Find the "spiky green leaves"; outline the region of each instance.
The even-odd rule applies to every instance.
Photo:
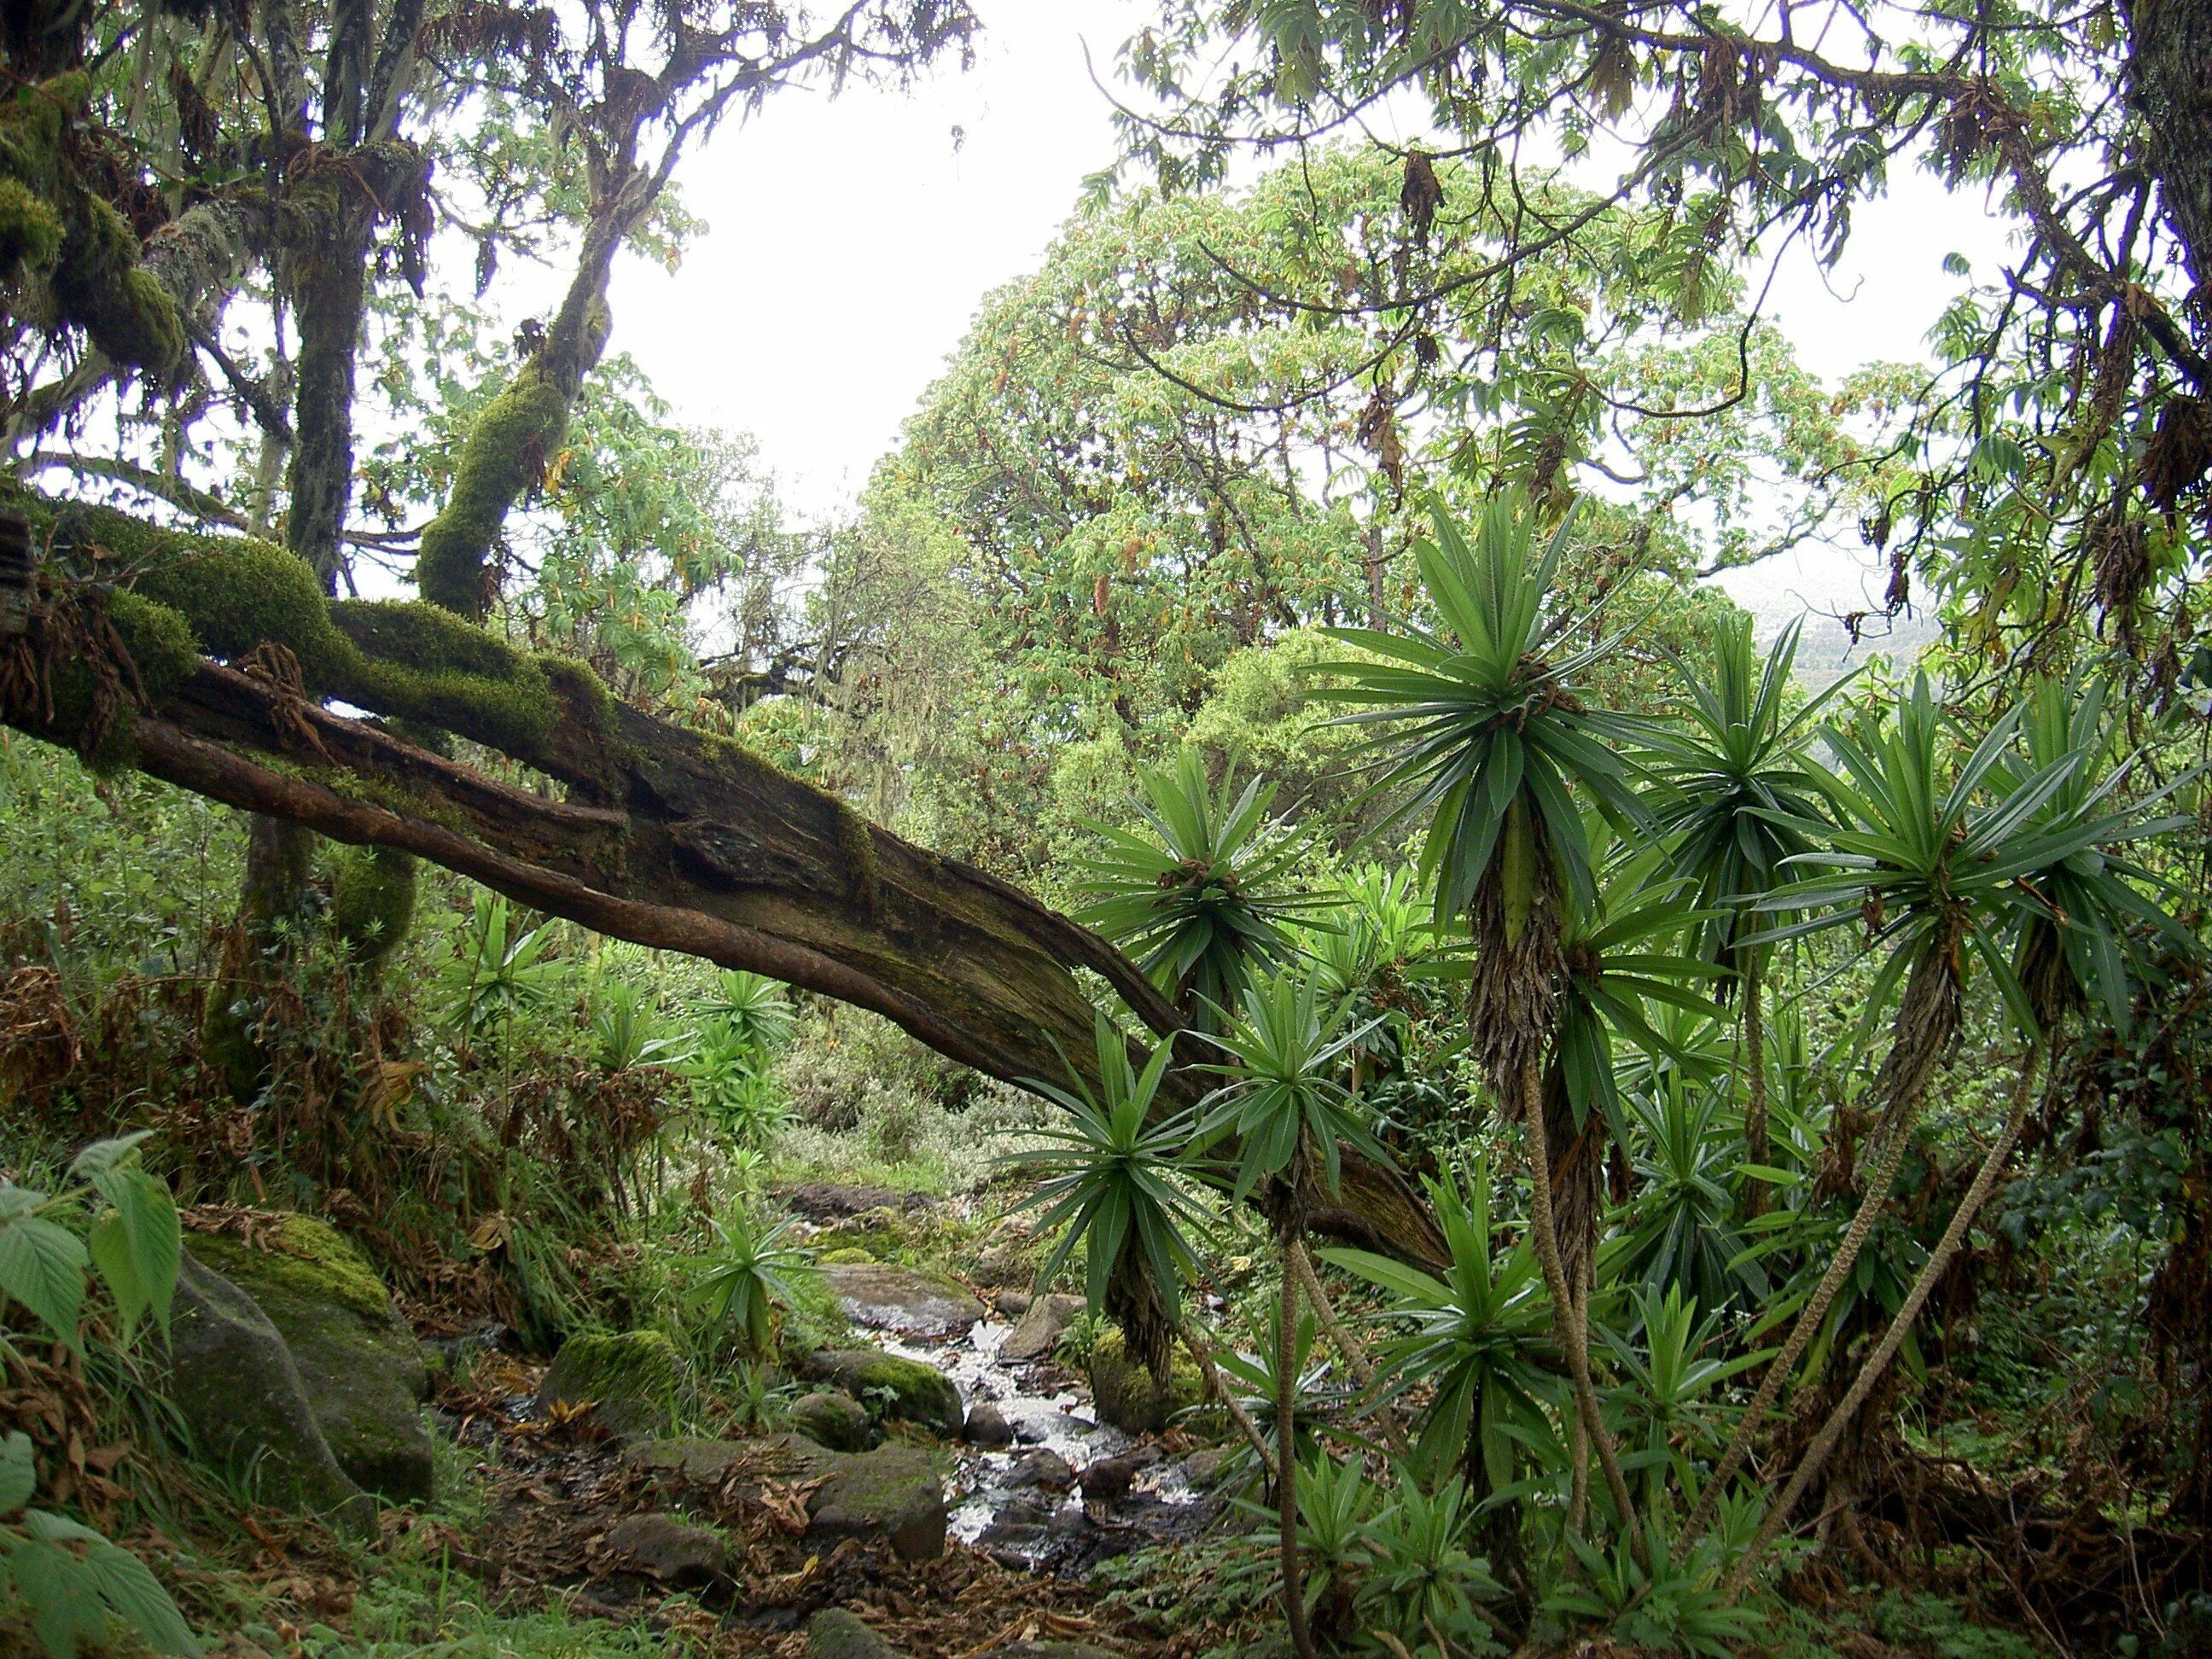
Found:
[[[757,1356],[770,1352],[775,1340],[775,1310],[798,1300],[815,1273],[813,1255],[793,1237],[793,1224],[788,1217],[767,1224],[754,1217],[740,1201],[709,1222],[714,1243],[698,1262],[689,1295],[704,1319],[710,1347],[732,1333],[747,1351]]]
[[[1547,1437],[1551,1431],[1541,1404],[1557,1395],[1551,1314],[1528,1233],[1500,1260],[1493,1260],[1493,1223],[1489,1171],[1479,1159],[1465,1190],[1449,1174],[1426,1183],[1439,1226],[1449,1245],[1451,1266],[1443,1279],[1373,1253],[1343,1249],[1322,1251],[1323,1258],[1377,1286],[1395,1298],[1383,1312],[1406,1328],[1386,1358],[1390,1371],[1406,1384],[1425,1381],[1435,1386],[1419,1446],[1419,1464],[1435,1476],[1462,1462],[1479,1463],[1492,1491],[1512,1484],[1519,1442]],[[1476,1457],[1468,1457],[1471,1434]]]
[[[1439,629],[1331,629],[1333,636],[1387,660],[1340,661],[1322,666],[1338,683],[1316,685],[1315,697],[1362,706],[1337,722],[1385,727],[1371,742],[1382,763],[1370,793],[1404,793],[1386,823],[1424,815],[1431,820],[1419,867],[1434,882],[1439,925],[1467,912],[1494,860],[1502,882],[1507,940],[1516,939],[1541,890],[1540,861],[1552,860],[1572,898],[1594,905],[1598,884],[1575,789],[1583,789],[1609,817],[1640,821],[1626,750],[1641,731],[1630,716],[1584,708],[1574,694],[1575,678],[1617,643],[1607,638],[1577,652],[1547,654],[1564,623],[1549,608],[1553,584],[1573,516],[1538,550],[1534,513],[1517,492],[1491,501],[1469,539],[1441,508],[1433,513],[1433,534],[1413,549]]]
[[[1673,844],[1670,868],[1693,884],[1697,903],[1712,915],[1702,931],[1705,956],[1740,972],[1747,906],[1792,877],[1782,866],[1815,844],[1808,827],[1826,820],[1818,775],[1805,762],[1802,747],[1819,710],[1848,680],[1839,680],[1792,713],[1786,704],[1802,624],[1792,622],[1762,660],[1754,651],[1750,616],[1737,616],[1717,634],[1707,664],[1681,665],[1690,699],[1682,725],[1654,732],[1650,744],[1659,759],[1662,790],[1654,827]]]
[[[1923,981],[1948,981],[1954,1005],[1970,960],[1982,963],[2020,1030],[2033,1036],[2042,1020],[2014,969],[2007,941],[2019,928],[2051,920],[2058,872],[2099,884],[2100,902],[2085,903],[2081,917],[2068,924],[2093,931],[2148,902],[2100,882],[2112,848],[2173,827],[2111,805],[2116,776],[2078,787],[2095,746],[2071,746],[2072,721],[2062,737],[2056,708],[2038,719],[2041,731],[2024,756],[2011,751],[2026,708],[2015,706],[1966,753],[1923,675],[1885,717],[1863,721],[1856,731],[1826,727],[1827,740],[1843,762],[1844,776],[1829,778],[1826,790],[1847,815],[1846,827],[1826,831],[1833,848],[1796,854],[1788,863],[1814,872],[1779,888],[1757,904],[1763,913],[1809,912],[1803,919],[1753,938],[1757,943],[1863,921],[1871,939],[1891,947],[1867,1003],[1869,1022],[1877,1017],[1909,967],[1921,966]]]
[[[1340,1079],[1355,1048],[1384,1023],[1379,1018],[1354,1024],[1348,1002],[1326,997],[1312,975],[1285,972],[1268,976],[1246,989],[1234,1022],[1212,1041],[1230,1055],[1230,1062],[1210,1066],[1227,1079],[1206,1102],[1200,1127],[1201,1146],[1229,1135],[1239,1137],[1240,1160],[1233,1194],[1241,1202],[1264,1181],[1280,1177],[1296,1184],[1304,1153],[1319,1155],[1331,1194],[1340,1188],[1341,1148],[1348,1145],[1367,1158],[1388,1164],[1389,1155],[1372,1133],[1357,1097]]]
[[[1075,916],[1140,956],[1139,963],[1201,1030],[1240,996],[1252,973],[1297,954],[1283,924],[1322,908],[1324,901],[1291,886],[1302,844],[1267,817],[1275,788],[1256,776],[1238,793],[1228,778],[1218,792],[1209,786],[1200,752],[1185,748],[1172,769],[1145,768],[1138,773],[1146,799],[1138,810],[1146,834],[1094,823],[1086,826],[1107,842],[1105,853],[1085,863],[1078,890],[1090,899]]]
[[[1197,1266],[1191,1236],[1208,1231],[1206,1214],[1177,1183],[1177,1165],[1195,1130],[1195,1115],[1187,1110],[1152,1117],[1153,1104],[1173,1055],[1170,1045],[1162,1043],[1139,1073],[1132,1065],[1124,1039],[1102,1015],[1094,1027],[1100,1084],[1095,1095],[1071,1066],[1074,1092],[1038,1079],[1025,1083],[1066,1109],[1067,1118],[1040,1132],[1046,1146],[1012,1155],[1005,1161],[1015,1167],[1044,1170],[1048,1177],[1019,1208],[1042,1207],[1042,1226],[1059,1237],[1040,1274],[1041,1284],[1058,1274],[1079,1245],[1086,1249],[1086,1294],[1094,1313],[1105,1306],[1109,1276],[1131,1245],[1171,1318]]]

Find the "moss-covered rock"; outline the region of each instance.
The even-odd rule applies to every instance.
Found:
[[[789,1422],[794,1430],[827,1449],[854,1453],[868,1449],[875,1439],[873,1425],[863,1405],[842,1391],[819,1390],[800,1397],[789,1407]]]
[[[957,1389],[949,1376],[926,1364],[885,1354],[873,1349],[818,1351],[799,1360],[796,1368],[803,1376],[838,1388],[882,1419],[911,1422],[947,1440],[957,1437],[965,1418]]]
[[[817,1259],[822,1266],[872,1265],[878,1259],[865,1247],[855,1244],[841,1246],[823,1252]]]
[[[393,1307],[386,1286],[352,1245],[326,1224],[305,1215],[287,1215],[252,1243],[228,1235],[196,1237],[194,1252],[258,1303],[289,1349],[322,1434],[340,1468],[359,1486],[395,1501],[424,1502],[433,1495],[431,1448],[419,1411],[429,1382],[418,1344]]]
[[[638,1468],[708,1490],[719,1486],[732,1465],[744,1458],[751,1449],[751,1443],[717,1439],[699,1436],[682,1436],[635,1443],[626,1452],[627,1458]]]
[[[819,1480],[808,1499],[809,1538],[884,1538],[903,1559],[933,1559],[943,1553],[948,1516],[941,1482],[925,1452],[911,1447],[887,1446],[851,1455],[822,1450],[793,1436],[781,1439],[787,1453],[802,1461],[811,1480]]]
[[[665,1432],[672,1421],[684,1369],[680,1355],[666,1334],[653,1330],[635,1330],[619,1334],[572,1336],[564,1342],[542,1381],[533,1407],[539,1412],[592,1407],[601,1423],[623,1437],[649,1437]]]
[[[904,1656],[854,1613],[839,1607],[817,1612],[807,1626],[807,1659],[904,1659]]]
[[[1175,1354],[1167,1387],[1158,1387],[1146,1369],[1127,1360],[1121,1332],[1109,1330],[1094,1348],[1087,1370],[1099,1419],[1133,1434],[1157,1433],[1177,1414],[1200,1403],[1203,1397],[1203,1380],[1194,1364],[1181,1352]]]
[[[321,1430],[303,1378],[284,1338],[253,1297],[186,1250],[180,1267],[160,1379],[200,1458],[216,1468],[248,1475],[263,1501],[329,1516],[354,1531],[374,1531],[374,1506],[337,1461]]]
[[[943,1486],[927,1455],[914,1447],[887,1446],[852,1455],[826,1449],[796,1433],[745,1441],[720,1441],[686,1437],[635,1445],[626,1454],[634,1465],[690,1486],[726,1492],[732,1486],[759,1491],[797,1482],[808,1492],[808,1536],[828,1541],[847,1537],[885,1539],[905,1559],[931,1559],[943,1553],[947,1517]]]

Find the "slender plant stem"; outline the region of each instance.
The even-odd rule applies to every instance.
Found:
[[[1318,1326],[1345,1359],[1362,1391],[1372,1391],[1376,1385],[1376,1373],[1363,1346],[1336,1316],[1302,1241],[1292,1242],[1287,1259],[1304,1296],[1313,1309]],[[1386,1402],[1376,1401],[1376,1420],[1387,1444],[1393,1452],[1403,1456],[1407,1447],[1395,1410]]]
[[[1918,1101],[1917,1092],[1893,1114],[1889,1137],[1850,1225],[1811,1297],[1800,1314],[1782,1351],[1769,1365],[1756,1394],[1742,1414],[1729,1443],[1706,1483],[1705,1487],[1674,1548],[1680,1560],[1711,1521],[1724,1488],[1746,1459],[1753,1438],[1840,1291],[1887,1199],[1910,1135]]]
[[[1770,1146],[1763,1009],[1762,951],[1753,946],[1747,954],[1741,985],[1747,1094],[1744,1123],[1747,1162],[1757,1165],[1769,1163]],[[1746,1177],[1743,1207],[1746,1217],[1754,1219],[1766,1212],[1770,1191],[1764,1178],[1755,1175]]]
[[[1292,1644],[1299,1659],[1316,1659],[1304,1609],[1303,1577],[1298,1554],[1296,1433],[1297,1283],[1296,1273],[1285,1271],[1280,1303],[1276,1359],[1278,1454],[1276,1483],[1279,1523],[1279,1546],[1285,1613]],[[1285,1240],[1285,1255],[1297,1246],[1294,1235]]]
[[[1276,1480],[1276,1460],[1258,1425],[1225,1384],[1218,1370],[1210,1345],[1187,1322],[1178,1328],[1182,1339],[1199,1368],[1209,1394],[1222,1403],[1237,1429],[1256,1453],[1269,1483]]]
[[[1531,1052],[1522,1062],[1522,1102],[1531,1162],[1533,1214],[1530,1224],[1552,1303],[1555,1328],[1567,1358],[1575,1401],[1597,1455],[1622,1526],[1641,1561],[1645,1546],[1612,1437],[1604,1424],[1591,1377],[1585,1328],[1570,1293],[1556,1233],[1553,1190],[1537,1056]]]
[[[1759,1557],[1771,1543],[1893,1360],[1933,1291],[1956,1255],[1977,1214],[1987,1200],[2021,1130],[2032,1097],[2041,1051],[2033,1048],[2021,1061],[2006,1121],[1953,1216],[1941,1240],[1923,1267],[1876,1348],[1864,1361],[1849,1391],[1834,1408],[1798,1463],[1785,1490],[1771,1508],[1759,1532],[1733,1570],[1728,1584],[1731,1595],[1741,1591]]]
[[[1578,1410],[1570,1417],[1571,1494],[1566,1519],[1567,1530],[1579,1534],[1585,1529],[1588,1507],[1589,1444],[1584,1419]],[[1577,1305],[1575,1316],[1579,1321],[1585,1319],[1589,1264],[1587,1254],[1577,1267]]]

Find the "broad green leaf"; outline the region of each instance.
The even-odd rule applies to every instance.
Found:
[[[0,1291],[31,1310],[62,1340],[76,1343],[88,1258],[85,1246],[72,1232],[41,1217],[25,1215],[0,1225]]]

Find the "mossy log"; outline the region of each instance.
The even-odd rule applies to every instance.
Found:
[[[666,723],[615,701],[581,665],[518,651],[430,605],[325,601],[303,564],[278,549],[237,538],[180,537],[112,514],[77,512],[73,529],[140,569],[130,608],[184,620],[199,655],[180,657],[175,626],[128,630],[146,701],[101,744],[103,756],[230,805],[299,823],[334,841],[416,854],[532,907],[610,935],[764,974],[883,1013],[935,1050],[1002,1080],[1056,1079],[1091,1054],[1092,1003],[1079,975],[1095,974],[1156,1034],[1176,1030],[1175,1012],[1133,963],[1096,935],[988,872],[907,842],[735,744]],[[1395,1174],[1347,1158],[1341,1195],[1314,1194],[1314,1230],[1410,1260],[1440,1262],[1444,1247],[1426,1208]],[[565,786],[567,799],[548,799],[323,706],[322,698],[456,734],[509,756]],[[22,676],[0,676],[0,718],[32,734],[77,748],[85,739],[67,708],[24,692]],[[1206,1088],[1205,1073],[1183,1067],[1173,1091],[1186,1101]]]

